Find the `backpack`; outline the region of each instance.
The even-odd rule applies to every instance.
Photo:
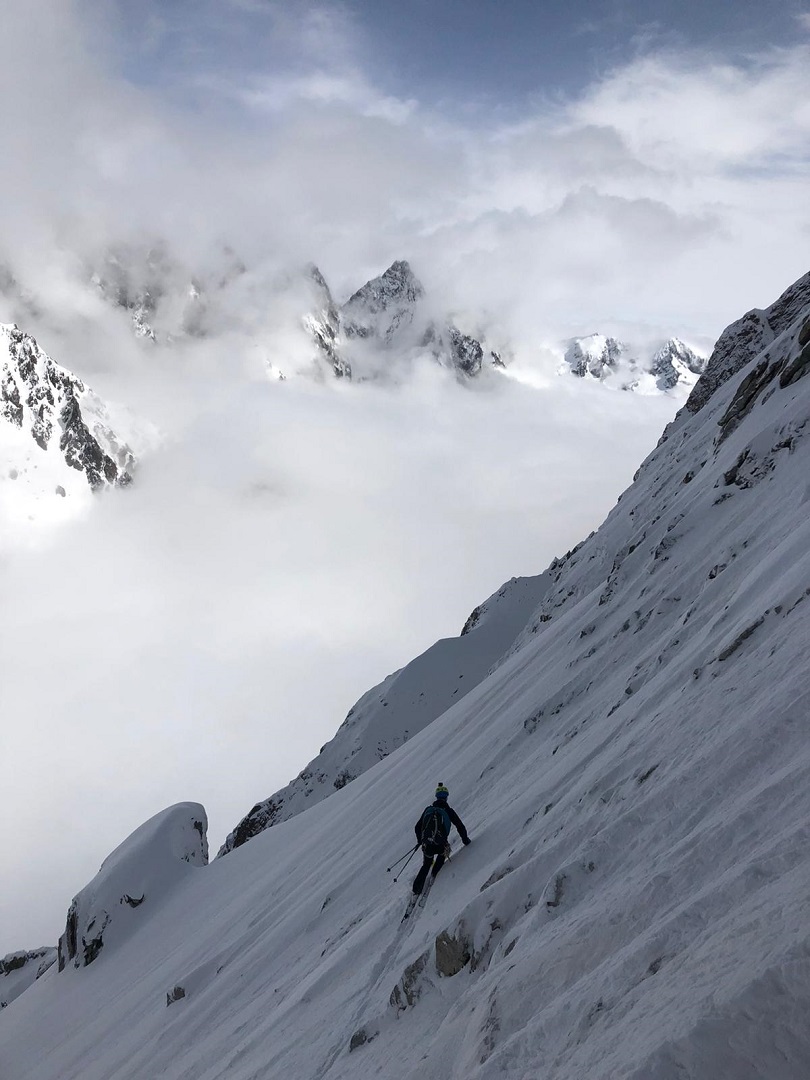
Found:
[[[435,806],[429,806],[424,810],[421,820],[421,845],[424,852],[429,855],[435,855],[444,851],[451,826],[451,820],[446,810]]]

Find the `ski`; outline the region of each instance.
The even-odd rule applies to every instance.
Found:
[[[411,893],[401,920],[400,925],[402,925],[409,919],[416,907],[417,903],[420,899],[420,894]]]

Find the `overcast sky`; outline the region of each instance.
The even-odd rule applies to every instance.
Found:
[[[471,609],[511,575],[537,572],[599,523],[678,405],[557,379],[552,351],[564,337],[600,330],[651,343],[675,333],[707,349],[724,326],[752,306],[765,306],[807,268],[810,18],[805,4],[438,2],[310,3],[75,0],[8,0],[4,6],[3,120],[0,198],[6,207],[0,250],[28,300],[0,299],[0,319],[20,318],[57,359],[161,430],[164,441],[145,456],[135,486],[31,550],[8,551],[0,561],[2,705],[6,854],[0,916],[0,952],[54,940],[70,900],[109,851],[146,817],[174,801],[197,798],[209,808],[215,845],[246,811],[301,770],[363,692],[441,635],[457,632]],[[396,258],[409,258],[438,309],[512,344],[515,377],[472,393],[439,372],[421,368],[398,389],[268,382],[265,361],[285,367],[301,342],[289,335],[284,273],[314,259],[341,300]],[[159,239],[194,273],[215,265],[227,243],[250,269],[212,339],[148,353],[87,283],[87,268],[110,245]]]

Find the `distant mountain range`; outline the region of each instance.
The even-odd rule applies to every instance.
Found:
[[[493,346],[478,330],[478,337],[464,332],[449,314],[437,315],[424,288],[407,261],[398,259],[377,277],[370,279],[341,305],[337,303],[323,273],[312,263],[292,282],[300,305],[299,324],[316,346],[311,373],[330,371],[338,378],[359,380],[385,378],[402,371],[406,363],[425,355],[463,379],[474,378],[489,369],[504,369],[508,360],[502,348]],[[136,335],[167,344],[181,336],[207,336],[217,334],[225,293],[250,271],[229,249],[223,253],[221,271],[204,276],[192,274],[173,262],[161,247],[144,252],[122,250],[108,254],[90,278],[108,300],[129,312]],[[609,387],[647,393],[668,392],[679,386],[691,389],[708,361],[678,338],[671,338],[647,353],[612,337],[596,333],[586,337],[572,338],[558,347],[564,359],[559,372],[599,380]],[[284,357],[275,356],[268,363],[275,377],[286,378],[289,370]]]
[[[691,388],[706,368],[708,358],[696,352],[678,338],[672,338],[645,357],[631,347],[615,338],[595,333],[586,337],[571,339],[565,353],[565,365],[575,375],[581,378],[594,378],[623,389],[647,392],[667,392],[679,385]]]

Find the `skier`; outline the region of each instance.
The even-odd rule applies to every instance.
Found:
[[[423,853],[423,864],[413,883],[413,892],[417,895],[421,894],[431,868],[433,880],[442,867],[449,852],[448,838],[451,826],[454,825],[465,846],[471,842],[463,823],[457,814],[448,804],[449,791],[440,781],[435,792],[435,801],[424,810],[415,826],[416,842],[421,845]]]

